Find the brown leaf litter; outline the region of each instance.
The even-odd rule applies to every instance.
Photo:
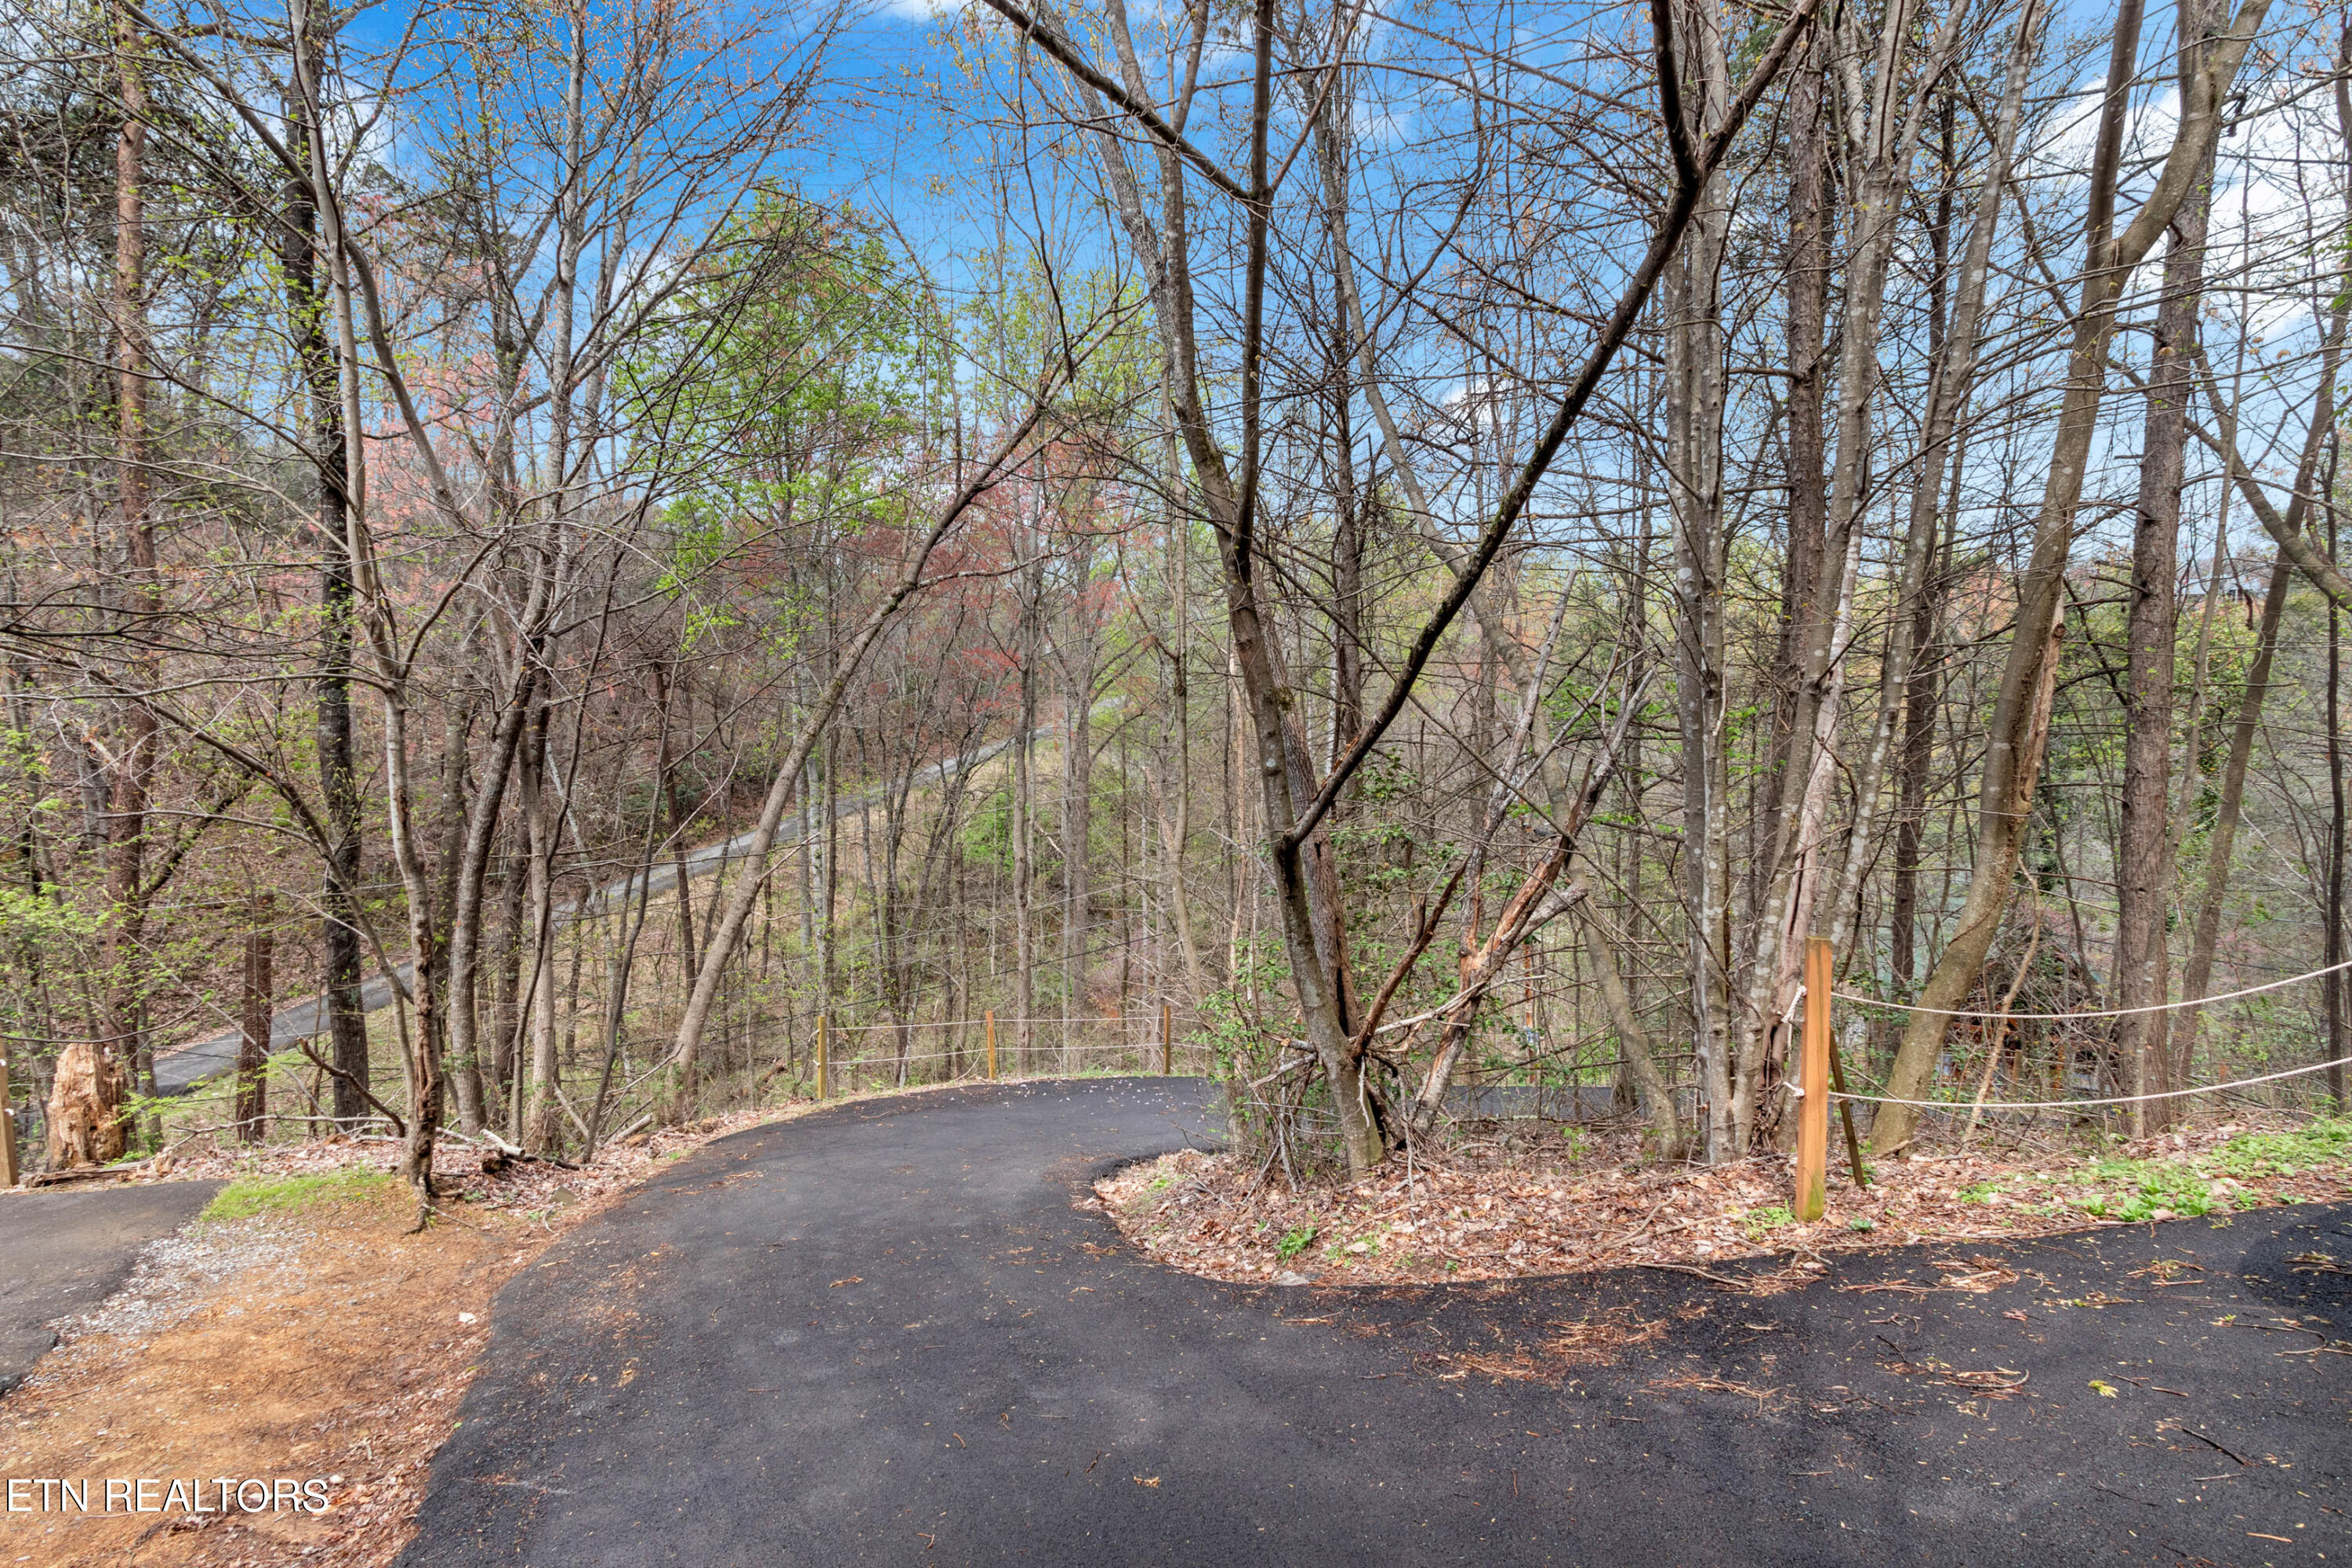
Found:
[[[2244,1119],[2121,1149],[1916,1155],[1878,1163],[1868,1187],[1854,1187],[1842,1158],[1833,1162],[1824,1217],[1804,1224],[1792,1215],[1789,1158],[1766,1155],[1712,1168],[1643,1162],[1636,1127],[1496,1124],[1459,1127],[1450,1148],[1392,1161],[1361,1184],[1289,1186],[1257,1163],[1190,1150],[1126,1167],[1097,1182],[1089,1200],[1153,1259],[1187,1272],[1240,1283],[1392,1284],[1504,1279],[1633,1267],[1670,1269],[1758,1295],[1798,1287],[1828,1271],[1827,1254],[1922,1244],[1955,1249],[1935,1260],[1936,1282],[1883,1281],[1846,1289],[1919,1295],[1937,1289],[1983,1293],[2014,1281],[2015,1273],[1965,1247],[2126,1222],[2089,1212],[2085,1193],[2114,1192],[2118,1160],[2191,1162],[2251,1130]],[[2352,1197],[2352,1163],[2339,1160],[2286,1176],[2214,1178],[2208,1199],[2220,1213],[2276,1202]]]

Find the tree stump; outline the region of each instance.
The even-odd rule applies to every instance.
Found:
[[[108,1164],[121,1157],[127,1148],[127,1131],[121,1110],[129,1089],[128,1077],[121,1061],[111,1051],[94,1042],[82,1041],[67,1044],[58,1059],[48,1104],[47,1160],[52,1170]]]

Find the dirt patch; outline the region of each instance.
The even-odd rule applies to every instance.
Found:
[[[90,1512],[72,1509],[59,1489],[19,1493],[31,1510],[0,1514],[0,1563],[30,1561],[50,1568],[106,1564],[389,1563],[409,1539],[431,1456],[449,1432],[488,1333],[491,1299],[565,1230],[659,1168],[712,1138],[770,1118],[765,1114],[711,1120],[613,1151],[586,1170],[526,1163],[485,1177],[478,1151],[447,1143],[436,1159],[444,1191],[432,1224],[414,1234],[415,1201],[396,1181],[312,1179],[390,1170],[390,1146],[346,1141],[181,1154],[174,1174],[236,1178],[215,1209],[259,1205],[245,1217],[204,1219],[148,1248],[124,1288],[89,1313],[57,1325],[66,1340],[0,1407],[0,1476],[86,1482]],[[324,1512],[218,1510],[219,1478],[320,1480]],[[108,1479],[160,1480],[146,1500],[163,1511],[105,1510]],[[165,1490],[173,1480],[204,1484],[184,1499],[207,1511],[193,1514]]]
[[[1950,1247],[2295,1202],[2352,1198],[2352,1120],[2225,1123],[2134,1144],[2001,1157],[1987,1154],[1922,1155],[1879,1164],[1861,1189],[1836,1163],[1823,1219],[1801,1224],[1791,1214],[1789,1162],[1771,1156],[1714,1168],[1649,1168],[1638,1163],[1639,1129],[1517,1124],[1465,1128],[1438,1162],[1393,1163],[1376,1179],[1350,1188],[1285,1186],[1265,1168],[1225,1155],[1187,1151],[1124,1168],[1097,1183],[1091,1200],[1140,1248],[1173,1268],[1238,1282],[1380,1284],[1504,1279],[1640,1266],[1669,1269],[1760,1294],[1795,1287],[1826,1270],[1822,1254],[1918,1243]],[[1937,1289],[1980,1292],[2002,1282],[1986,1261],[1955,1257]]]

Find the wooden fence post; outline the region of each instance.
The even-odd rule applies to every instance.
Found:
[[[820,1013],[817,1022],[816,1081],[816,1097],[820,1101],[828,1098],[828,1016]]]
[[[1804,952],[1804,1002],[1799,1087],[1797,1156],[1793,1208],[1798,1220],[1810,1222],[1821,1218],[1824,1206],[1830,1086],[1832,952],[1827,939],[1809,938]]]
[[[16,1117],[10,1097],[9,1075],[5,1055],[0,1055],[0,1187],[15,1187],[19,1178]]]
[[[1171,1005],[1164,999],[1160,1010],[1160,1069],[1162,1077],[1172,1073],[1172,1043]]]
[[[994,1081],[997,1076],[995,1031],[992,1008],[985,1013],[986,1052],[987,1058],[987,1075],[990,1080]]]

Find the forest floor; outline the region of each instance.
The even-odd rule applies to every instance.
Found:
[[[118,1564],[389,1563],[411,1537],[430,1458],[449,1434],[488,1336],[492,1298],[562,1235],[703,1142],[814,1108],[796,1105],[713,1118],[607,1150],[588,1168],[525,1162],[485,1176],[478,1150],[445,1142],[436,1163],[443,1194],[431,1223],[415,1232],[414,1195],[390,1174],[395,1152],[388,1142],[323,1141],[245,1149],[185,1147],[169,1161],[164,1179],[230,1181],[194,1224],[148,1248],[127,1284],[92,1311],[58,1325],[63,1341],[0,1405],[0,1477],[88,1481],[89,1514],[25,1489],[0,1518],[0,1563],[72,1568]],[[218,1478],[322,1480],[326,1510],[217,1511]],[[107,1478],[158,1479],[144,1500],[160,1511],[104,1510]],[[167,1489],[175,1479],[203,1487],[174,1501]]]
[[[1643,1266],[1694,1273],[1764,1294],[1801,1284],[1828,1270],[1822,1254],[1916,1244],[1966,1249],[1967,1245],[2287,1204],[2352,1199],[2352,1121],[2261,1115],[2175,1131],[2141,1142],[1923,1153],[1865,1166],[1869,1185],[1855,1187],[1842,1148],[1833,1148],[1825,1212],[1818,1222],[1800,1223],[1792,1213],[1790,1159],[1773,1155],[1714,1168],[1641,1163],[1637,1123],[1578,1126],[1524,1121],[1457,1123],[1434,1156],[1391,1165],[1360,1185],[1288,1184],[1263,1161],[1190,1150],[1122,1168],[1097,1184],[1095,1200],[1130,1239],[1164,1265],[1217,1279],[1246,1283],[1389,1284],[1508,1279]]]

